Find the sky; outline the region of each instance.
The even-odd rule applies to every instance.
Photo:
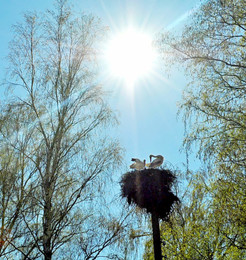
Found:
[[[164,156],[166,162],[176,167],[181,167],[186,161],[185,155],[179,151],[182,145],[184,134],[184,127],[181,118],[177,118],[177,103],[181,100],[182,92],[185,88],[187,81],[182,70],[174,70],[168,76],[163,68],[162,62],[156,62],[155,73],[148,78],[140,79],[134,84],[134,88],[129,92],[129,88],[126,83],[114,77],[113,78],[107,77],[102,73],[100,75],[101,82],[104,87],[112,92],[110,100],[111,105],[119,117],[120,124],[117,129],[117,135],[121,144],[125,150],[125,163],[131,165],[131,158],[147,159],[150,154],[160,154]],[[199,6],[200,0],[126,0],[70,0],[77,12],[81,11],[85,13],[90,13],[99,17],[104,25],[109,26],[112,35],[123,31],[130,26],[134,28],[145,32],[154,37],[160,33],[166,28],[174,30],[179,30],[188,18],[188,16],[193,10]],[[49,8],[52,8],[52,0],[0,0],[0,82],[3,77],[6,64],[4,58],[8,53],[8,43],[11,39],[12,35],[11,30],[12,25],[22,20],[23,13],[30,11],[44,11]],[[192,158],[190,167],[196,168],[198,165],[196,160]]]

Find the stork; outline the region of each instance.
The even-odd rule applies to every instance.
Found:
[[[150,160],[150,163],[146,165],[147,167],[152,168],[156,168],[162,165],[163,161],[164,161],[164,157],[161,155],[156,155],[158,156],[152,155],[149,156]],[[156,158],[156,159],[152,161],[152,157]]]
[[[132,169],[141,170],[145,168],[146,161],[145,159],[142,161],[136,158],[132,158],[131,161],[134,161],[134,163],[130,165],[131,170]]]

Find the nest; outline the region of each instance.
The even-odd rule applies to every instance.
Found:
[[[170,170],[158,169],[145,169],[140,171],[133,171],[125,173],[122,178],[121,183],[122,196],[127,198],[129,204],[134,203],[142,209],[146,209],[147,213],[153,213],[157,214],[160,219],[167,220],[170,212],[174,203],[179,201],[178,197],[173,194],[171,190],[171,187],[176,177],[174,175]]]

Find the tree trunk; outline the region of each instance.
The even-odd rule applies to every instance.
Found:
[[[50,188],[51,189],[50,184],[46,185],[45,184],[46,190],[45,199],[43,223],[43,244],[44,254],[45,260],[51,260],[52,256],[51,240],[52,234],[52,211],[51,192]]]
[[[161,246],[160,235],[159,223],[159,219],[156,213],[154,212],[152,212],[152,224],[153,236],[154,252],[155,260],[162,260]]]

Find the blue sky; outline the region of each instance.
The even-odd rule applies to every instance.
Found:
[[[160,63],[156,70],[156,75],[146,80],[139,80],[136,84],[134,90],[134,95],[130,96],[124,83],[114,78],[110,79],[101,79],[105,88],[112,91],[111,104],[120,116],[120,123],[117,134],[126,152],[125,157],[125,161],[130,164],[130,158],[135,157],[142,159],[148,159],[149,154],[162,154],[168,162],[175,166],[181,167],[185,160],[184,154],[179,152],[183,140],[184,128],[181,119],[177,120],[177,102],[181,99],[181,95],[186,83],[182,70],[173,70],[170,75],[166,75]],[[129,25],[147,32],[154,36],[167,27],[178,30],[185,21],[188,13],[200,3],[200,0],[175,0],[171,1],[165,0],[89,0],[70,0],[77,11],[82,11],[86,13],[91,13],[101,18],[103,24],[109,26],[112,33],[119,31],[123,31]],[[44,11],[52,6],[52,0],[0,0],[0,79],[3,79],[3,72],[6,65],[4,58],[8,53],[8,43],[11,39],[11,26],[17,22],[22,20],[23,13],[27,11]],[[195,162],[190,166],[197,167]]]

